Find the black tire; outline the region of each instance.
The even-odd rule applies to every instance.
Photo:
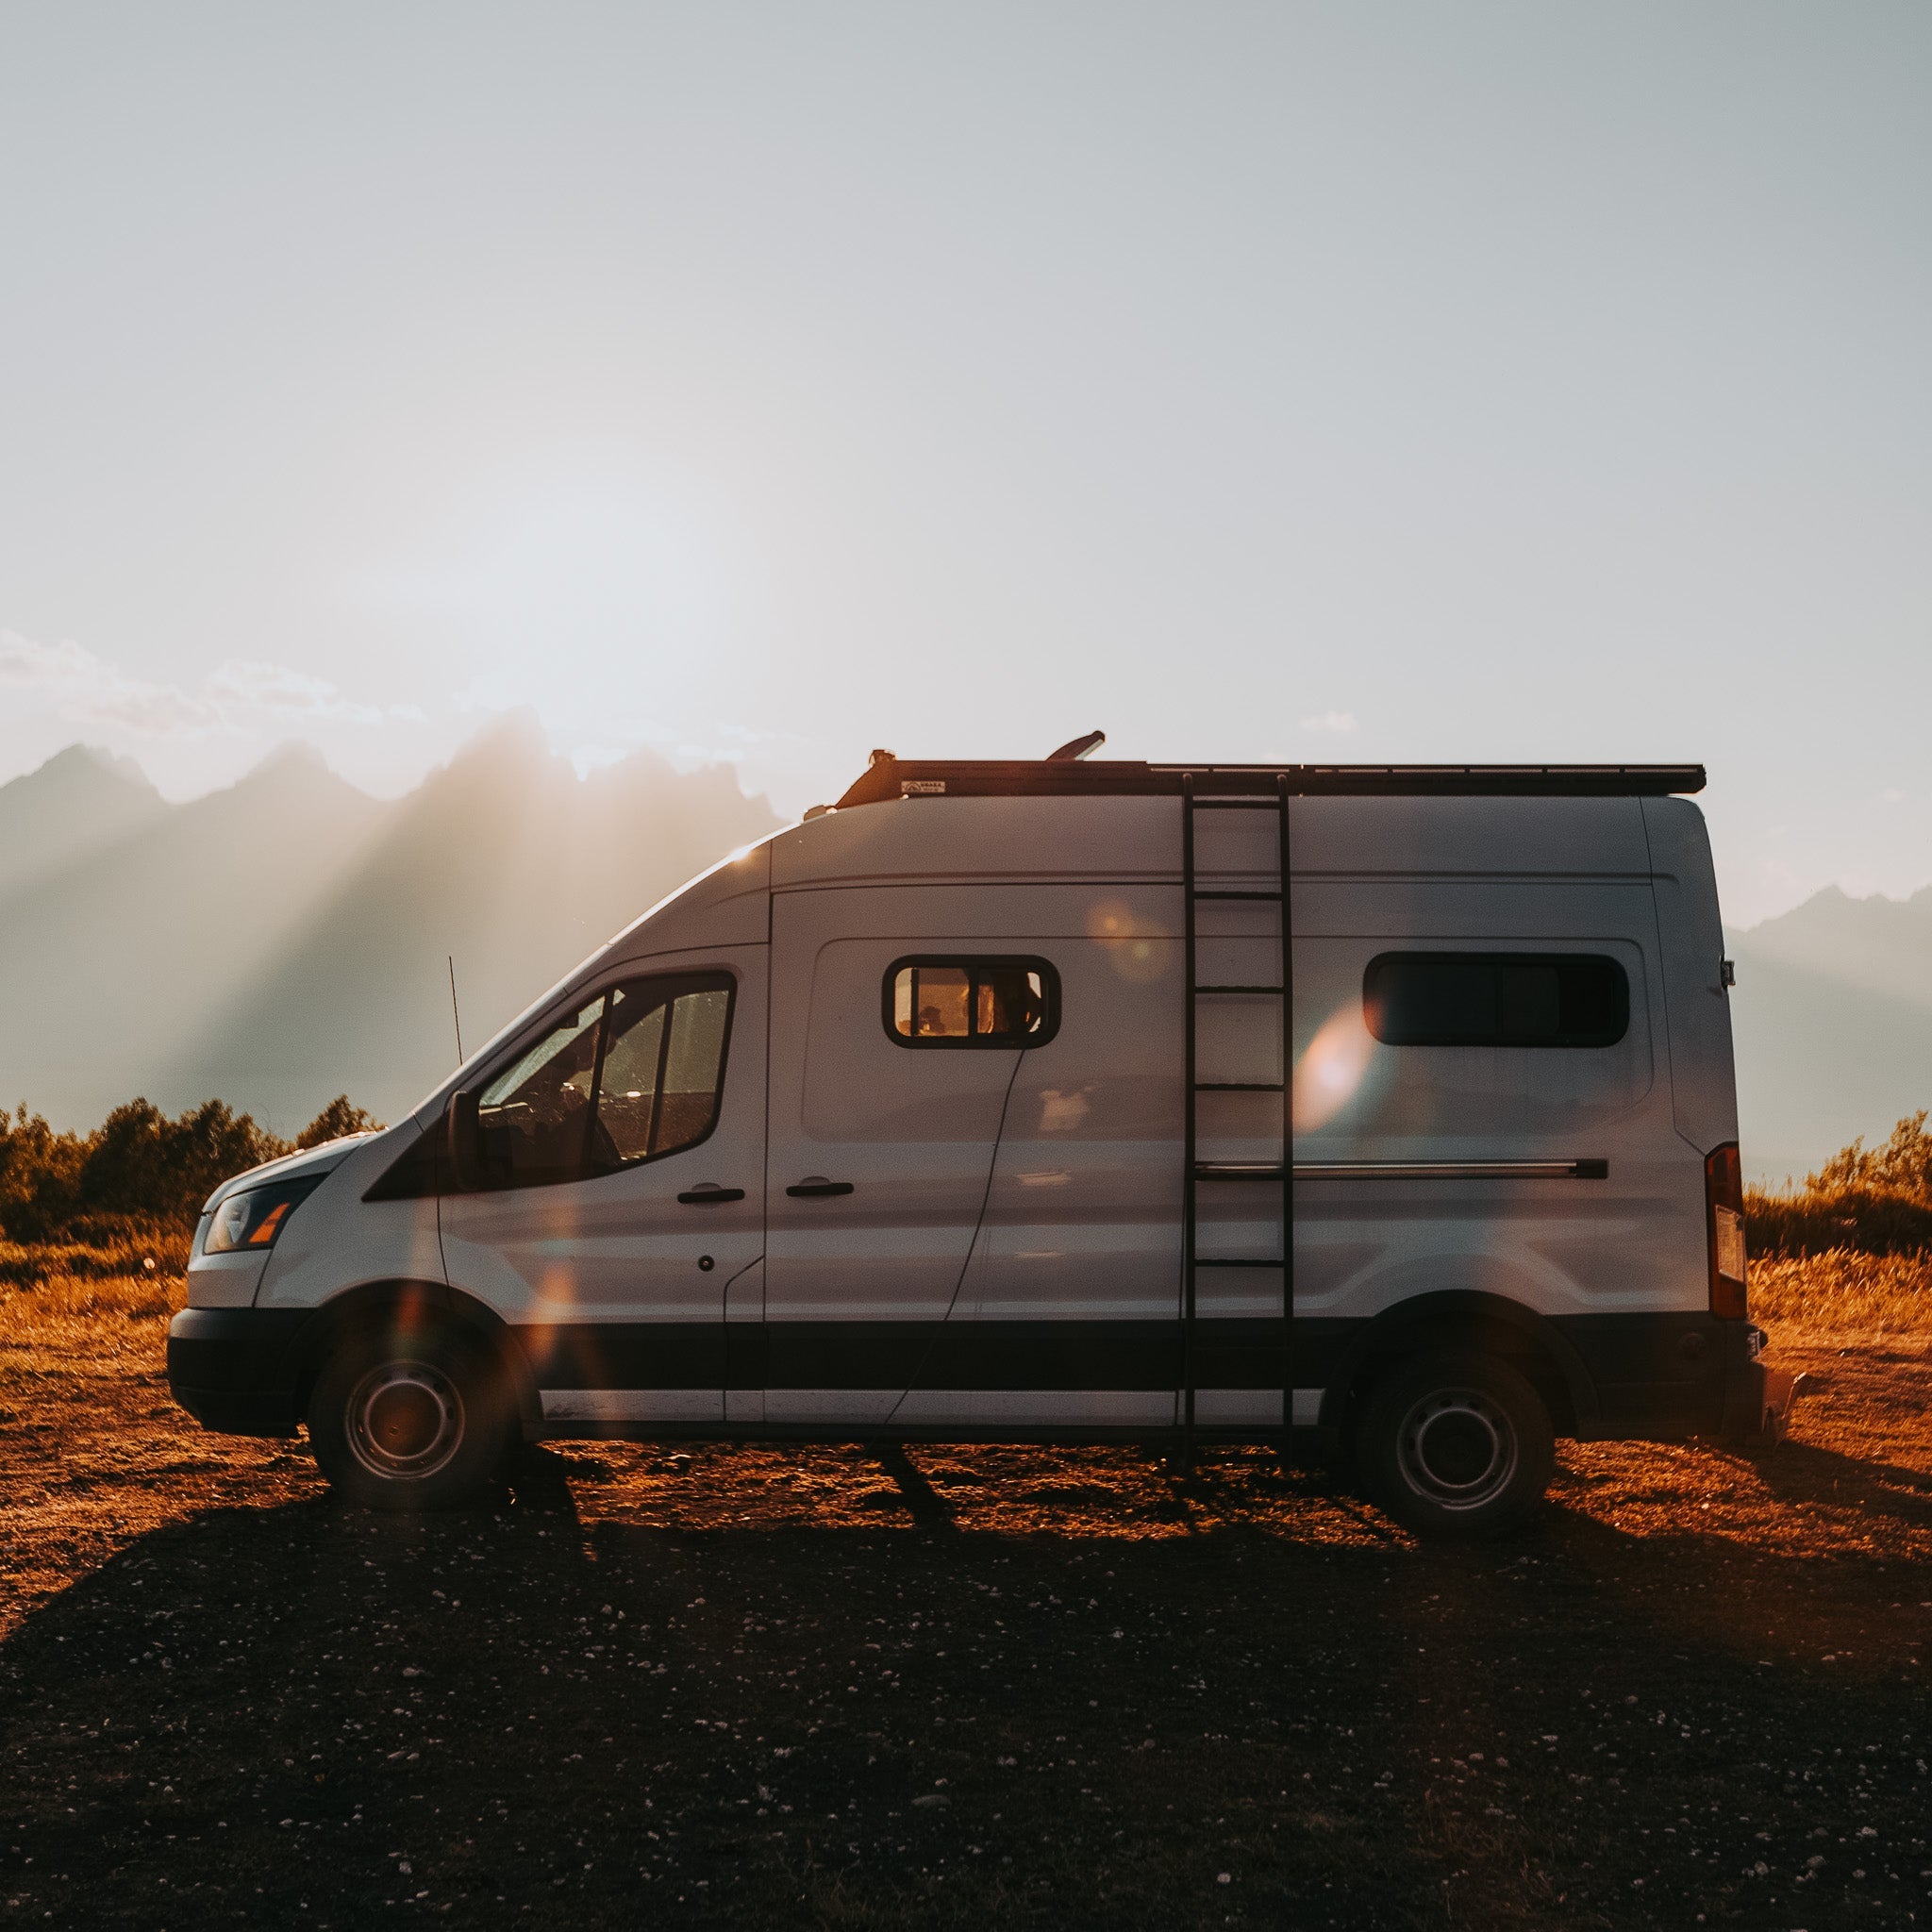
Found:
[[[377,1510],[412,1513],[455,1507],[472,1500],[490,1483],[509,1445],[513,1409],[499,1366],[486,1346],[450,1329],[413,1327],[361,1334],[344,1342],[326,1361],[313,1387],[307,1415],[310,1447],[325,1476],[344,1500]]]
[[[1552,1418],[1535,1388],[1508,1363],[1472,1350],[1419,1356],[1398,1363],[1371,1390],[1355,1434],[1356,1462],[1366,1497],[1419,1537],[1477,1540],[1504,1533],[1525,1522],[1541,1502],[1554,1470]]]

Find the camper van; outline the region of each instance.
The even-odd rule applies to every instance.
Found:
[[[545,1438],[1129,1441],[1187,1457],[1207,1442],[1257,1441],[1335,1455],[1374,1502],[1418,1534],[1486,1535],[1521,1522],[1548,1484],[1555,1438],[1775,1441],[1793,1394],[1748,1318],[1726,961],[1696,767],[1209,767],[1117,761],[917,762],[882,753],[841,799],[712,868],[618,934],[391,1128],[273,1162],[218,1189],[202,1216],[167,1359],[175,1397],[209,1429],[308,1438],[328,1480],[357,1504],[407,1510],[456,1504],[486,1484],[510,1446]]]

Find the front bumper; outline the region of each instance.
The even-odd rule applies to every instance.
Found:
[[[166,1371],[173,1398],[204,1426],[216,1432],[271,1436],[293,1436],[299,1421],[296,1341],[313,1315],[313,1310],[189,1307],[176,1315],[169,1326]]]

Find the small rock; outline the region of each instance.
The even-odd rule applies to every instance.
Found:
[[[923,1808],[950,1808],[951,1797],[945,1793],[934,1792],[920,1795],[912,1800],[913,1807]]]

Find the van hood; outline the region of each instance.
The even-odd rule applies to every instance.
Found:
[[[340,1166],[361,1142],[374,1137],[373,1132],[349,1136],[292,1154],[257,1167],[224,1181],[208,1198],[201,1210],[205,1215],[231,1193],[257,1187],[268,1179],[302,1175],[319,1179]]]

